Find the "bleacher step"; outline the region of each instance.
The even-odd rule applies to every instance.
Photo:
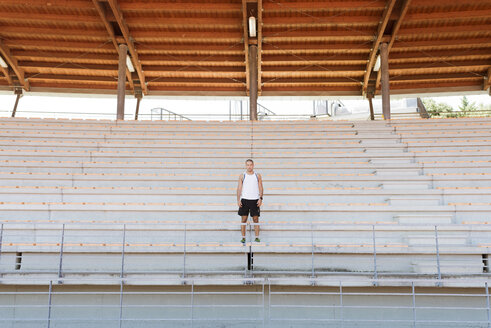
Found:
[[[418,189],[429,189],[430,182],[420,181],[384,181],[382,184],[382,188],[387,190],[400,189],[409,189],[413,190]]]
[[[417,176],[421,175],[421,169],[417,168],[411,169],[412,168],[396,169],[387,169],[381,168],[376,170],[376,174],[379,176]]]
[[[480,256],[472,255],[467,255],[468,259],[450,260],[440,260],[440,270],[441,274],[479,274],[483,272],[483,265],[482,260]],[[415,273],[424,274],[435,274],[438,272],[438,268],[436,260],[419,260],[412,262]]]
[[[369,160],[369,162],[376,165],[379,164],[407,164],[414,163],[414,160],[410,158],[373,158]]]
[[[436,245],[436,236],[433,232],[423,235],[417,234],[411,234],[407,236],[407,242],[409,246],[421,246]],[[439,247],[446,246],[462,246],[467,244],[467,235],[462,234],[444,235],[440,233],[438,236],[438,241]]]
[[[453,220],[453,215],[449,215],[427,214],[400,214],[394,216],[394,220],[401,224],[408,225],[419,224],[438,225],[447,224],[451,224]]]
[[[417,196],[413,195],[409,196],[400,195],[402,196],[393,196],[389,197],[388,202],[389,200],[390,205],[397,206],[404,206],[408,205],[421,206],[434,206],[441,205],[440,197],[428,196],[427,195]]]

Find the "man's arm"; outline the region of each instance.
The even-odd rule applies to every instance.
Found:
[[[258,175],[258,183],[260,198],[264,197],[263,196],[263,190],[264,192],[262,181],[262,177],[259,173]],[[259,199],[258,204],[258,206],[261,206],[262,202],[262,199]]]
[[[241,174],[239,177],[237,191],[237,202],[240,208],[242,206],[240,197],[241,197],[243,182],[243,177]]]

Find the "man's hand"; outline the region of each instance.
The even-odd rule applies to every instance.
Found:
[[[262,200],[260,198],[257,203],[257,205],[259,208],[262,204]]]
[[[242,204],[240,200],[238,202],[238,206],[241,207],[242,207]]]

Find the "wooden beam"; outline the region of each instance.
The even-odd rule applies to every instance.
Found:
[[[127,25],[125,21],[117,0],[108,0],[108,2],[119,26],[128,47],[133,65],[138,75],[143,93],[143,94],[147,94],[148,89],[147,88],[145,77],[139,59],[138,54],[135,48],[134,43]]]
[[[487,76],[484,82],[483,90],[486,90],[491,87],[491,67],[489,67],[487,72]]]
[[[37,61],[57,63],[64,63],[68,62],[75,63],[79,63],[117,65],[118,59],[113,54],[99,53],[86,53],[78,51],[68,52],[57,51],[46,50],[48,51],[25,50],[11,50],[12,54],[20,61]]]
[[[13,82],[8,72],[8,69],[3,67],[0,67],[0,70],[7,80],[8,84],[11,86],[13,86]]]
[[[258,8],[257,37],[258,42],[257,43],[258,51],[257,58],[258,56],[257,65],[257,72],[258,92],[258,96],[260,96],[262,91],[262,78],[261,80],[262,72],[262,45],[263,31],[262,27],[263,23],[263,2],[262,0],[258,0]]]
[[[16,58],[12,56],[11,52],[8,46],[0,39],[0,54],[3,58],[6,63],[11,67],[18,79],[21,86],[27,91],[29,91],[29,85],[28,81],[24,79],[24,73],[23,69],[19,67],[18,63]]]
[[[360,15],[350,16],[342,15],[334,16],[328,11],[318,13],[314,16],[286,16],[268,15],[267,11],[264,14],[263,21],[267,30],[284,30],[287,23],[289,26],[293,25],[297,28],[300,26],[305,26],[305,28],[313,27],[320,28],[329,28],[345,26],[351,29],[354,28],[362,28],[366,26],[378,26],[380,18],[376,16],[358,16]]]
[[[428,27],[416,27],[400,29],[399,34],[400,38],[410,38],[411,40],[415,38],[426,39],[439,39],[443,37],[447,38],[463,36],[465,37],[467,34],[471,36],[479,32],[484,33],[489,32],[489,24],[484,24],[476,25],[478,24],[465,25],[461,23],[457,25]]]
[[[384,10],[380,23],[378,27],[376,39],[374,40],[366,67],[365,73],[363,81],[362,93],[366,93],[368,85],[368,81],[370,77],[375,61],[377,53],[390,17],[395,4],[397,0],[389,0]]]
[[[249,48],[250,80],[249,100],[250,106],[250,121],[257,121],[257,109],[258,87],[258,67],[257,69],[258,63],[258,59],[257,52],[258,54],[258,49],[256,45],[250,45]]]
[[[179,2],[161,1],[129,2],[125,1],[120,4],[121,10],[130,11],[136,11],[143,12],[147,11],[154,12],[189,12],[196,13],[208,11],[222,13],[220,12],[235,13],[240,14],[240,8],[233,1],[225,2],[205,2],[201,1],[193,2]]]
[[[391,82],[404,81],[427,80],[445,80],[468,79],[483,79],[480,75],[473,74],[472,72],[465,72],[461,73],[457,73],[435,74],[430,74],[408,75],[398,75],[391,77]]]
[[[78,41],[46,40],[35,40],[11,38],[9,40],[5,40],[5,44],[12,49],[46,50],[65,52],[76,51],[80,51],[90,53],[114,53],[114,47],[111,43],[101,44],[101,42]]]
[[[126,23],[131,26],[136,25],[140,28],[149,28],[160,29],[160,31],[169,29],[170,28],[179,28],[183,29],[191,27],[201,29],[205,28],[211,30],[232,30],[241,31],[242,24],[240,19],[236,19],[238,15],[227,15],[227,17],[219,17],[205,12],[201,13],[196,13],[195,16],[191,17],[185,13],[176,13],[175,16],[170,16],[166,15],[165,20],[162,18],[162,14],[157,12],[145,12],[138,16],[128,17],[125,18]]]
[[[104,9],[98,0],[92,0],[93,3],[108,33],[115,48],[117,53],[119,53],[119,46],[116,40],[114,30],[111,24],[107,21],[106,17],[106,13]],[[127,67],[126,70],[126,77],[130,85],[130,86],[134,93],[135,93],[135,88],[131,73]]]
[[[454,38],[423,40],[419,40],[398,42],[396,41],[393,50],[398,49],[398,51],[407,50],[409,51],[420,50],[437,49],[438,47],[442,48],[437,50],[441,50],[444,48],[461,49],[469,49],[469,47],[473,47],[489,48],[491,45],[489,37],[466,37],[464,38]]]
[[[473,48],[471,47],[464,50],[457,51],[453,50],[431,50],[423,52],[419,51],[401,52],[392,51],[389,61],[392,62],[425,62],[437,60],[461,60],[462,57],[469,58],[478,58],[487,59],[491,58],[491,50],[486,49]]]
[[[62,14],[55,14],[43,12],[44,13],[39,13],[28,11],[4,11],[0,10],[0,20],[5,21],[39,22],[58,23],[74,23],[94,25],[100,22],[100,19],[95,15],[69,14],[66,13]]]
[[[36,37],[41,36],[43,38],[50,39],[54,37],[59,37],[63,36],[67,39],[74,39],[78,40],[82,39],[91,40],[104,40],[106,37],[106,33],[102,30],[98,28],[73,28],[68,26],[64,26],[61,30],[59,27],[38,27],[34,28],[30,26],[10,26],[2,26],[2,34],[5,38],[9,38],[15,36],[24,36],[26,35],[31,36],[35,35]]]
[[[487,19],[491,14],[491,10],[487,9],[475,10],[455,10],[455,6],[452,11],[441,11],[437,12],[433,11],[427,12],[415,12],[406,14],[407,21],[423,20],[429,20],[433,21],[438,20],[445,20],[446,23],[450,23],[449,19],[450,20],[462,19],[477,18]]]
[[[87,1],[83,0],[48,0],[50,1],[44,0],[2,0],[0,3],[1,6],[23,6],[31,8],[34,7],[47,7],[51,8],[60,7],[66,9],[69,3],[70,8],[90,9],[93,7]]]
[[[464,83],[457,83],[453,82],[443,83],[438,86],[430,83],[425,83],[405,85],[399,85],[391,87],[391,94],[414,94],[436,92],[444,93],[462,91],[482,91],[482,81],[476,82],[471,81]]]
[[[387,49],[388,47],[387,43],[380,43],[380,49],[381,65],[380,69],[382,72],[382,107],[384,120],[391,119],[390,102],[390,97],[389,76],[388,53]]]
[[[401,7],[399,17],[397,21],[392,30],[390,43],[389,41],[387,52],[388,50],[388,56],[390,53],[390,51],[397,37],[397,35],[402,24],[403,20],[407,13],[411,0],[405,0]],[[381,70],[379,70],[377,74],[376,84],[376,88],[377,90],[380,84],[381,74]]]
[[[306,1],[291,2],[275,1],[269,1],[265,2],[264,7],[265,11],[270,12],[276,12],[309,11],[325,11],[327,7],[331,11],[343,11],[357,9],[361,8],[380,9],[384,8],[385,4],[385,0],[373,1],[367,0],[353,1],[340,0],[336,1],[329,1],[328,3],[321,1],[316,2]]]
[[[250,86],[249,57],[249,42],[248,27],[247,6],[247,0],[242,0],[242,14],[243,36],[244,50],[245,58],[246,80],[246,94],[249,94]]]
[[[20,98],[24,95],[23,94],[22,89],[18,88],[20,89],[15,89],[16,99],[12,112],[11,117],[15,117],[17,110]]]
[[[388,51],[389,53],[393,45],[401,26],[404,19],[408,11],[408,9],[411,3],[411,0],[405,0],[402,5],[398,19],[394,26],[392,30],[391,37],[390,41],[388,45]]]
[[[125,95],[125,79],[126,61],[128,50],[128,46],[122,43],[119,47],[119,59],[118,68],[119,66],[118,73],[118,85],[117,90],[118,88],[117,103],[117,120],[124,120]]]
[[[138,119],[140,104],[142,98],[142,94],[140,93],[138,94],[135,95],[135,96],[137,100],[136,108],[135,112],[135,116],[134,120],[137,121]]]
[[[432,1],[424,0],[413,0],[415,8],[416,7],[438,7],[443,6],[449,8],[468,5],[476,6],[480,3],[484,5],[489,5],[489,0],[458,0],[460,1],[454,3],[447,0],[430,0]]]

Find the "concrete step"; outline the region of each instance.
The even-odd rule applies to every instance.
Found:
[[[442,257],[440,260],[440,270],[441,274],[451,275],[474,274],[483,274],[483,264],[481,256],[476,255],[468,255],[466,256],[457,256],[453,258]],[[436,274],[438,271],[438,266],[436,260],[417,260],[412,263],[414,268],[414,272],[420,274]]]
[[[137,222],[148,220],[178,220],[182,222],[193,221],[198,222],[214,220],[231,220],[238,219],[236,202],[228,204],[222,203],[149,203],[85,203],[47,204],[37,203],[28,204],[14,203],[8,203],[0,204],[0,220],[5,222],[30,220],[34,221],[47,220],[54,220],[54,222],[71,221],[120,222],[128,221]],[[261,209],[261,216],[263,220],[303,221],[307,220],[316,222],[321,221],[372,222],[383,221],[388,222],[393,221],[393,216],[401,214],[417,214],[428,213],[445,215],[456,214],[456,222],[469,221],[474,221],[480,218],[491,215],[491,206],[394,206],[354,203],[327,203],[323,206],[317,203],[265,203]]]
[[[411,158],[373,158],[369,160],[370,163],[375,165],[386,164],[406,164],[415,163],[413,159]]]
[[[464,234],[442,234],[441,232],[438,236],[438,243],[439,247],[452,246],[459,246],[466,245],[468,237]],[[407,241],[408,245],[413,246],[421,246],[436,245],[436,238],[434,233],[430,233],[426,234],[416,234],[407,236]]]
[[[384,181],[382,184],[382,188],[388,190],[400,189],[421,190],[429,189],[432,182],[428,181]]]
[[[402,176],[406,177],[407,176],[420,176],[421,174],[421,169],[419,168],[409,169],[405,168],[403,169],[377,169],[376,171],[376,175],[379,176],[394,176],[398,177]]]
[[[423,206],[436,206],[442,204],[441,197],[437,196],[433,196],[421,195],[422,196],[414,195],[396,195],[388,197],[388,202],[394,206],[402,206],[412,204],[410,205],[418,206],[422,205]]]
[[[91,193],[89,189],[84,192],[71,193],[67,192],[49,193],[21,193],[17,192],[9,193],[0,189],[0,197],[2,202],[21,202],[27,199],[32,202],[97,202],[103,199],[107,202],[118,202],[122,203],[139,202],[156,203],[160,202],[177,203],[181,202],[192,203],[199,197],[200,202],[211,203],[221,203],[228,204],[236,202],[235,192],[231,191],[225,194],[223,191],[217,192],[210,190],[203,191],[195,190],[191,193],[187,194],[180,193],[176,194],[162,194],[157,191],[152,194],[147,192],[143,193],[134,192],[125,194],[101,193]],[[337,195],[333,193],[322,195],[313,195],[307,191],[301,194],[295,193],[290,194],[274,195],[265,194],[264,196],[268,203],[293,203],[297,202],[312,203],[385,203],[387,198],[385,195],[365,195],[359,194],[345,195]],[[401,203],[396,205],[405,205]]]
[[[453,215],[449,214],[448,215],[436,214],[399,214],[394,216],[394,220],[400,224],[407,225],[417,225],[421,224],[426,225],[442,225],[451,224],[453,221]]]
[[[167,167],[163,165],[159,167],[145,167],[139,166],[130,167],[111,165],[104,167],[94,167],[81,163],[80,167],[57,167],[51,164],[51,167],[35,166],[16,166],[0,165],[0,171],[7,170],[10,172],[25,173],[43,173],[64,174],[68,173],[79,174],[152,174],[175,175],[185,174],[189,176],[195,176],[206,175],[219,177],[230,176],[238,178],[245,170],[237,165],[235,168],[221,168],[217,165],[207,168],[194,168],[196,167],[185,168]],[[282,168],[263,168],[255,171],[264,177],[269,176],[274,177],[279,175],[292,176],[302,176],[309,177],[349,174],[356,176],[360,174],[374,174],[375,169],[366,167],[351,168],[347,167],[329,168],[315,167]]]

